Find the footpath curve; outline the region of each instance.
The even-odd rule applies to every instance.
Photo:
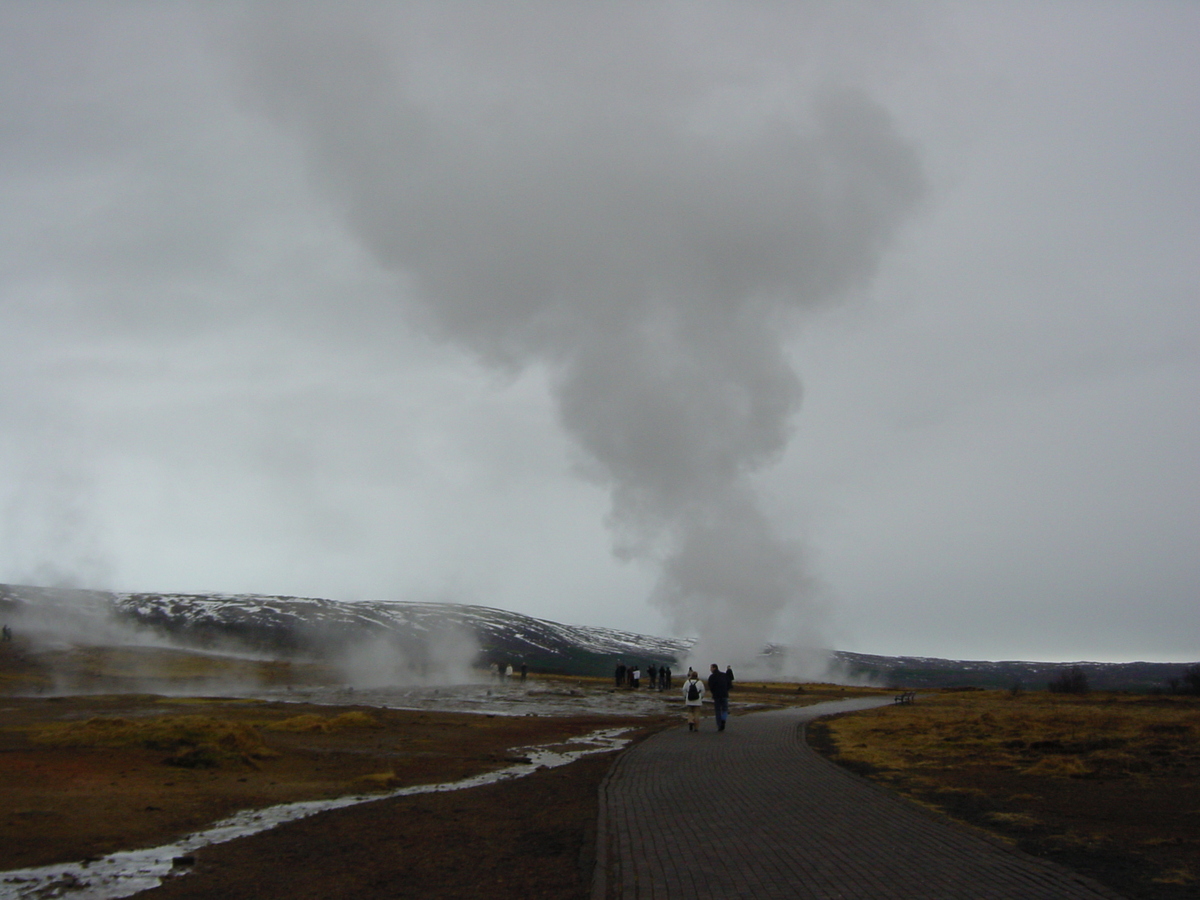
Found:
[[[1054,864],[1036,859],[953,823],[846,772],[811,750],[803,740],[803,724],[817,717],[883,705],[879,699],[867,698],[751,714],[730,719],[726,731],[717,733],[712,717],[704,720],[699,734],[681,726],[658,733],[621,754],[601,785],[593,900],[695,900],[699,898],[756,898],[876,900],[1120,900],[1120,896],[1093,881]]]

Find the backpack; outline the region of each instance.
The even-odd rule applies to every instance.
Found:
[[[690,701],[694,701],[700,698],[697,682],[693,681],[689,683],[687,698]]]

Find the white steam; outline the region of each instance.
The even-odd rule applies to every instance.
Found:
[[[469,683],[479,679],[474,666],[480,647],[474,635],[465,630],[446,627],[422,633],[420,642],[402,641],[395,636],[383,635],[363,638],[346,647],[335,659],[335,663],[350,686],[364,689],[416,685],[448,685]]]
[[[801,552],[764,514],[748,478],[783,454],[802,395],[785,343],[801,312],[864,285],[924,190],[917,155],[895,132],[886,111],[863,92],[806,83],[798,72],[729,52],[740,8],[693,17],[674,5],[605,6],[476,4],[439,16],[437,6],[323,8],[271,13],[243,23],[236,63],[248,97],[299,138],[314,175],[364,247],[408,286],[403,295],[420,326],[507,371],[537,364],[549,368],[562,423],[592,462],[590,473],[610,489],[615,552],[657,565],[662,576],[651,600],[669,613],[676,628],[729,657],[751,656],[772,637],[785,609],[816,645]]]

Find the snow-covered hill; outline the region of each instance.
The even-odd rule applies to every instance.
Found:
[[[357,647],[387,645],[418,667],[438,664],[440,655],[472,654],[471,664],[527,662],[534,670],[587,674],[610,674],[617,662],[675,665],[686,653],[692,641],[650,636],[597,627],[567,625],[483,606],[389,601],[338,602],[326,599],[248,594],[187,594],[119,593],[0,585],[0,608],[7,608],[9,614],[70,631],[80,628],[95,634],[123,626],[167,637],[186,646],[236,646],[265,653],[297,653],[321,657],[344,657]]]

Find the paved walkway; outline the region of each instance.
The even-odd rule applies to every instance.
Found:
[[[698,900],[702,898],[822,898],[920,900],[1120,900],[1118,896],[1086,878],[1018,852],[952,824],[891,793],[848,774],[809,749],[802,739],[801,724],[817,716],[880,705],[878,700],[858,700],[734,717],[720,734],[709,716],[698,735],[681,726],[655,735],[620,755],[602,787],[593,900]]]

